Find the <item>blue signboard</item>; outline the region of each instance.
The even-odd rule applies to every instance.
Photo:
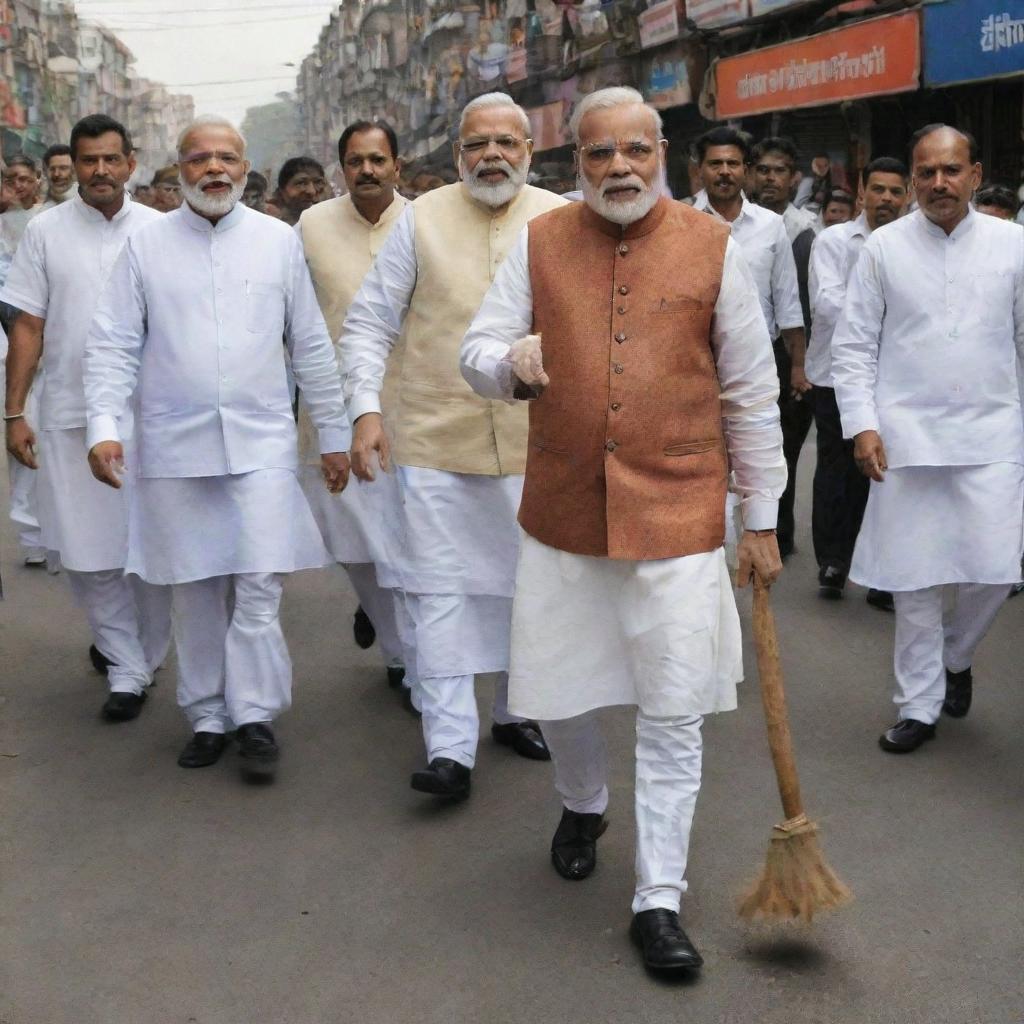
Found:
[[[926,5],[924,9],[924,82],[927,87],[1019,74],[1024,75],[1024,4],[1019,0],[946,0]]]

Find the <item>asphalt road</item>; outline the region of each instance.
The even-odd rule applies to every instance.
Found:
[[[551,870],[546,849],[559,814],[548,765],[526,762],[483,738],[470,802],[441,809],[408,788],[408,776],[423,760],[419,728],[387,688],[376,650],[356,650],[351,637],[352,595],[339,571],[304,573],[289,581],[283,614],[295,664],[295,706],[278,727],[284,754],[280,777],[270,789],[242,785],[233,755],[207,771],[182,771],[174,760],[188,733],[175,703],[173,660],[137,722],[110,726],[98,718],[105,687],[87,661],[88,633],[63,579],[21,567],[8,523],[1,534],[6,601],[0,605],[0,795],[2,818],[0,918],[0,1024],[584,1024],[676,1024],[1019,1024],[1024,1018],[1024,698],[1021,631],[1024,597],[1009,603],[977,657],[975,706],[967,720],[941,722],[937,739],[908,758],[882,754],[875,739],[894,717],[890,696],[892,618],[867,606],[858,587],[835,605],[817,599],[809,533],[809,446],[802,468],[799,550],[773,592],[806,802],[820,824],[827,858],[856,892],[855,904],[807,929],[756,930],[738,922],[735,895],[760,868],[772,824],[782,818],[771,772],[750,649],[739,711],[707,721],[704,785],[697,811],[683,921],[707,959],[699,981],[671,984],[647,976],[627,938],[632,880],[632,721],[627,711],[606,714],[614,767],[610,830],[601,841],[599,870],[584,884],[565,883]],[[491,685],[478,686],[485,722]]]

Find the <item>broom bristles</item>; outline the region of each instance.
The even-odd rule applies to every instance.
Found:
[[[774,828],[762,875],[741,900],[738,909],[741,918],[811,922],[816,913],[840,907],[852,900],[852,893],[827,864],[820,849],[817,836],[817,826],[803,817]]]

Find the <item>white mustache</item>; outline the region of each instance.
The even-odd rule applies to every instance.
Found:
[[[600,193],[603,199],[611,190],[619,190],[627,188],[636,188],[641,193],[647,192],[647,187],[641,178],[635,175],[631,175],[625,178],[622,178],[609,182],[603,186]]]
[[[205,175],[196,186],[200,189],[209,184],[216,183],[226,184],[230,187],[234,184],[226,174],[218,174],[216,175]]]
[[[495,170],[502,170],[510,179],[514,173],[514,169],[510,163],[502,158],[495,162],[486,163],[482,161],[473,172],[473,177],[478,180],[483,173],[489,173]]]

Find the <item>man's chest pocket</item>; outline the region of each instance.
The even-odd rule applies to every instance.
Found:
[[[276,284],[247,281],[245,285],[245,314],[247,330],[253,333],[264,334],[282,334],[284,327],[284,297],[283,288]]]

